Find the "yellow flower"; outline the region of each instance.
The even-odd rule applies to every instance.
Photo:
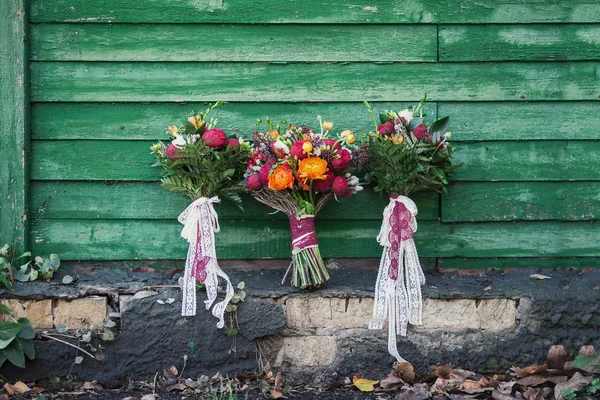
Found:
[[[392,134],[391,136],[391,140],[393,144],[399,144],[403,143],[404,139],[404,136],[400,135]]]
[[[332,122],[326,121],[325,123],[324,121],[322,125],[323,129],[324,129],[328,131],[333,129],[334,126]]]
[[[308,141],[306,141],[302,146],[303,151],[307,154],[309,154],[313,149],[312,143]]]
[[[345,137],[344,138],[348,136],[353,134],[354,133],[350,130],[343,130],[345,131],[341,132],[341,137]]]
[[[327,171],[327,162],[319,157],[309,157],[300,161],[298,165],[299,177],[304,178],[316,180],[321,180],[326,178],[325,172]]]
[[[279,134],[277,130],[272,129],[272,130],[269,131],[269,135],[274,139],[276,140],[279,139]]]
[[[353,143],[354,145],[355,139],[355,138],[353,134],[349,134],[346,139],[348,144],[352,145]]]
[[[204,121],[203,121],[201,116],[199,115],[195,116],[192,116],[188,118],[188,121],[194,125],[194,127],[199,128],[204,124]]]
[[[168,127],[168,131],[172,134],[174,135],[178,133],[178,128],[175,126],[173,126],[169,125]]]

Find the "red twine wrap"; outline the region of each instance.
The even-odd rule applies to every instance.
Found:
[[[299,216],[291,215],[289,218],[292,241],[292,253],[295,254],[306,248],[318,246],[318,244],[314,222],[314,216],[309,215]]]
[[[402,241],[412,239],[414,234],[412,229],[409,224],[412,217],[410,212],[402,202],[396,202],[389,222],[390,228],[388,236],[390,244],[390,249],[389,253],[390,259],[389,277],[393,280],[397,280],[400,261],[401,252],[399,251]],[[389,198],[394,199],[398,198],[398,195],[390,195]]]

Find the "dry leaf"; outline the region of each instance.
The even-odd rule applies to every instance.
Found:
[[[177,378],[178,374],[178,369],[174,366],[172,366],[164,370],[164,377],[168,379],[173,379]]]
[[[281,372],[278,372],[275,378],[275,380],[274,385],[277,390],[281,390],[284,382],[283,376]]]
[[[374,391],[374,385],[378,384],[379,382],[380,381],[375,381],[357,377],[358,376],[354,376],[352,381],[355,387],[357,387],[360,391],[365,392],[370,392]]]
[[[515,373],[518,378],[522,378],[527,376],[541,374],[546,374],[547,372],[547,368],[543,365],[533,365],[526,368],[513,367],[512,369]]]
[[[493,287],[490,285],[483,289],[485,291],[489,291],[493,290]]]
[[[388,391],[394,391],[398,390],[403,386],[405,385],[405,382],[399,377],[392,373],[389,374],[389,375],[384,378],[380,381],[380,387],[385,390]]]
[[[516,400],[516,398],[508,394],[500,392],[501,391],[493,391],[492,394],[492,399],[497,400]]]
[[[451,368],[447,365],[440,365],[435,368],[434,373],[434,374],[443,379],[449,379],[450,375],[451,372],[452,374],[452,368]]]
[[[509,382],[500,382],[498,387],[497,390],[498,391],[503,394],[511,394],[512,392],[513,387],[516,383],[515,381],[511,381]]]
[[[177,383],[170,385],[166,386],[167,391],[182,391],[186,389],[188,387],[184,384],[186,383]]]
[[[8,395],[4,394],[0,394],[0,400],[10,400]]]
[[[271,397],[275,399],[283,398],[284,396],[285,395],[281,392],[277,390],[271,390]]]
[[[133,269],[133,272],[141,272],[154,273],[158,272],[157,270],[146,266],[142,266]]]
[[[4,388],[10,397],[11,396],[15,393],[12,387],[9,383],[5,383]]]
[[[545,275],[539,274],[532,274],[528,276],[530,277],[530,278],[538,280],[542,280],[551,279],[551,277]]]
[[[596,356],[596,352],[594,346],[582,346],[579,351],[579,354],[586,357],[591,357],[589,358]]]
[[[545,383],[549,381],[548,377],[537,375],[532,375],[525,377],[516,382],[516,384],[522,386],[526,387],[533,386],[537,386]]]
[[[91,390],[100,390],[103,388],[102,387],[96,380],[89,382],[83,382],[85,383],[81,386],[80,391]]]
[[[414,388],[407,390],[396,396],[395,400],[426,400],[431,398],[428,392],[422,388]]]
[[[562,345],[553,345],[548,352],[546,363],[547,369],[563,369],[566,361],[568,360],[569,356],[565,349]]]
[[[485,392],[486,391],[490,391],[494,389],[498,386],[498,382],[483,377],[478,381],[466,380],[459,385],[459,390],[465,391],[470,394],[477,393]]]
[[[156,400],[156,398],[154,394],[149,394],[144,396],[140,399],[143,400]]]
[[[560,383],[555,386],[554,393],[556,400],[563,400],[564,398],[562,392],[566,389],[572,389],[575,393],[581,390],[591,383],[593,376],[586,377],[577,371],[570,380],[564,383]]]

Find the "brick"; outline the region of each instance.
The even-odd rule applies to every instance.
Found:
[[[517,312],[516,301],[511,299],[484,299],[480,300],[472,299],[453,299],[449,300],[439,299],[426,299],[423,304],[423,325],[416,327],[419,329],[442,329],[459,330],[466,329],[499,330],[512,328],[516,326],[516,320]]]
[[[298,336],[294,337],[284,337],[282,348],[278,356],[281,360],[289,363],[296,367],[319,367],[331,365],[335,360],[337,352],[337,343],[335,337],[331,336]]]
[[[286,300],[286,310],[287,326],[290,328],[360,328],[369,323],[372,317],[373,307],[373,298],[349,298],[317,297],[291,297]]]
[[[53,327],[52,306],[52,300],[48,299],[40,300],[28,300],[6,299],[4,300],[0,300],[0,303],[5,305],[12,309],[13,315],[16,319],[23,318],[27,318],[35,329],[50,329]]]
[[[63,300],[58,300],[54,313],[54,325],[57,326],[63,323],[69,329],[84,329],[88,328],[92,325],[97,325],[105,321],[107,314],[107,299],[104,297],[86,297],[88,298],[76,299],[71,301]]]

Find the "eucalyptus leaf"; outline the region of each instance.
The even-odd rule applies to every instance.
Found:
[[[406,130],[411,131],[422,124],[423,122],[423,118],[413,118],[409,123]]]
[[[442,135],[448,130],[449,126],[449,116],[440,119],[436,121],[430,126],[429,131],[432,134],[438,134],[438,138]]]

